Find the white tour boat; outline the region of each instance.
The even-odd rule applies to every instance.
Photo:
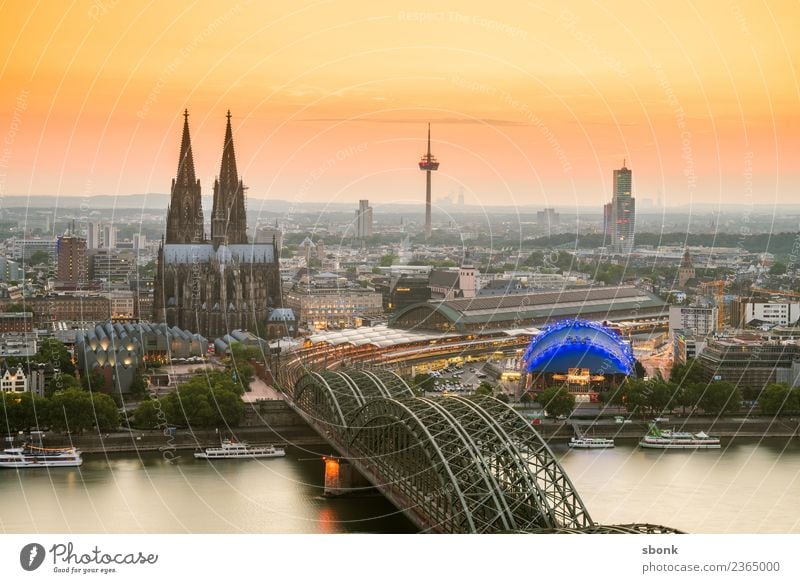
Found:
[[[709,436],[704,432],[693,433],[687,432],[680,432],[672,430],[661,430],[653,423],[639,445],[644,448],[663,449],[718,449],[721,447],[719,438]]]
[[[26,444],[21,446],[4,449],[0,455],[0,468],[73,467],[80,466],[82,462],[81,452],[74,447],[62,448],[44,448]]]
[[[285,456],[285,449],[281,447],[277,447],[273,445],[259,446],[251,446],[246,442],[240,442],[234,439],[226,439],[221,442],[220,447],[208,448],[201,452],[195,452],[194,457],[198,459],[241,459],[264,458],[281,457]]]
[[[589,437],[581,436],[583,437],[572,437],[568,445],[570,448],[585,449],[610,448],[616,447],[613,438]]]

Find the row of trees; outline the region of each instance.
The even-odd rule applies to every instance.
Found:
[[[145,429],[159,428],[166,425],[200,427],[238,426],[244,414],[244,404],[241,398],[242,385],[230,371],[216,371],[205,374],[199,374],[179,386],[175,391],[157,399],[153,398],[144,401],[135,409],[133,423],[135,427]]]
[[[682,384],[661,379],[652,379],[647,381],[639,380],[630,380],[609,396],[610,403],[624,406],[629,412],[653,415],[657,416],[680,408],[684,413],[700,409],[707,414],[722,415],[734,413],[740,409],[742,400],[741,392],[733,383],[722,381],[699,384]]]
[[[74,386],[67,389],[55,392],[50,398],[41,397],[30,392],[20,393],[0,393],[0,422],[6,433],[48,428],[52,431],[66,431],[78,433],[91,429],[106,431],[118,428],[120,421],[119,411],[113,399],[106,394],[86,391],[78,386]]]
[[[796,414],[800,413],[800,387],[792,388],[785,384],[776,384],[767,385],[758,397],[758,403],[763,413],[773,415],[792,414]]]

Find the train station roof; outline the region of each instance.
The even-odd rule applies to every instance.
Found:
[[[371,327],[364,327],[352,329],[324,331],[314,334],[306,339],[313,344],[324,343],[330,345],[336,345],[349,344],[355,346],[371,345],[382,348],[418,342],[425,342],[447,338],[453,338],[464,335],[455,333],[441,333],[421,331],[412,331],[396,328],[389,328],[385,323]],[[539,333],[539,329],[534,327],[522,327],[500,331],[493,331],[494,335],[500,333],[507,337],[524,336],[534,336]]]
[[[412,331],[394,328],[389,328],[385,323],[371,327],[363,327],[351,329],[322,331],[312,335],[307,339],[314,344],[323,343],[331,345],[350,344],[355,346],[370,345],[385,347],[416,342],[423,342],[443,338],[457,336],[457,334]]]
[[[661,317],[667,314],[668,306],[662,299],[653,294],[632,286],[613,286],[540,292],[422,302],[410,305],[397,313],[390,319],[389,324],[392,328],[437,329],[462,332],[495,328],[516,327],[522,322],[534,325],[540,325],[560,319],[580,317],[593,320],[612,320],[616,322],[655,316]]]

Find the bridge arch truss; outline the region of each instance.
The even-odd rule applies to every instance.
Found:
[[[491,397],[415,397],[410,387],[396,374],[382,369],[345,369],[337,371],[308,372],[297,381],[290,395],[302,414],[351,463],[423,530],[431,532],[482,533],[537,530],[584,529],[594,524],[577,492],[547,445],[529,423],[511,407]]]

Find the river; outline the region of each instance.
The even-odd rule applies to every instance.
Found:
[[[322,463],[315,453],[290,447],[286,458],[261,460],[195,461],[190,452],[183,452],[177,463],[170,463],[157,454],[85,454],[82,468],[58,468],[50,470],[0,470],[0,533],[81,533],[92,532],[125,533],[331,533],[360,532],[391,533],[415,532],[414,526],[378,495],[331,499],[321,496]],[[694,533],[800,533],[800,442],[775,438],[767,440],[729,440],[722,450],[686,451],[642,451],[632,441],[608,450],[570,451],[563,443],[552,446],[583,499],[594,520],[605,524],[640,522],[664,524]]]

